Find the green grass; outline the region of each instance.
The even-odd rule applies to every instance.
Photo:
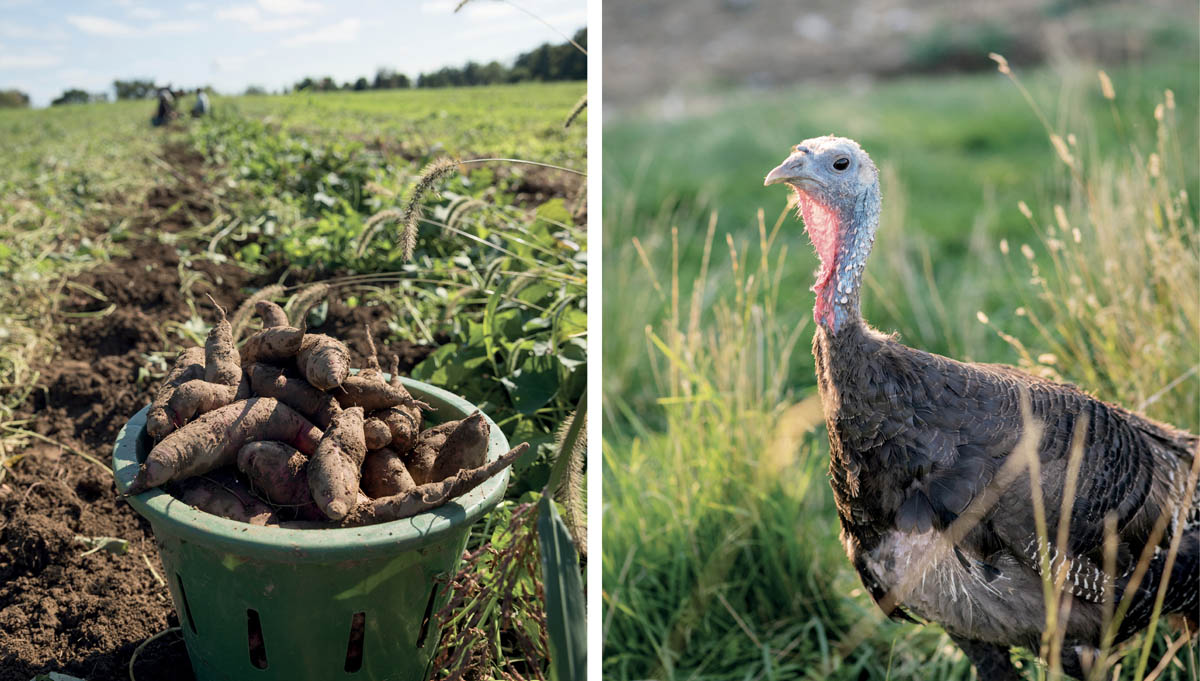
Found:
[[[586,170],[586,125],[562,126],[573,105],[586,91],[586,83],[570,82],[566,83],[531,83],[485,87],[318,93],[303,92],[280,96],[249,96],[215,99],[214,107],[232,107],[244,115],[276,122],[280,125],[309,134],[319,139],[334,136],[369,142],[381,140],[419,154],[439,146],[449,155],[464,157],[475,155],[514,156]]]
[[[671,122],[618,121],[605,126],[605,300],[604,325],[605,400],[603,581],[605,677],[628,679],[970,679],[970,665],[939,628],[887,622],[864,594],[843,553],[824,469],[829,461],[810,357],[813,255],[799,221],[785,209],[785,192],[762,188],[761,179],[800,139],[833,131],[859,139],[883,170],[884,214],[866,282],[863,311],[870,322],[914,346],[965,359],[1019,363],[1036,372],[1078,382],[1104,396],[1194,430],[1200,425],[1200,392],[1194,371],[1200,354],[1200,294],[1195,205],[1179,194],[1196,195],[1196,102],[1195,62],[1189,58],[1113,71],[1117,100],[1104,100],[1094,70],[1034,73],[1025,79],[1056,132],[1075,134],[1071,169],[1058,157],[1036,115],[1012,84],[997,75],[899,80],[860,94],[833,87],[743,97],[696,118]],[[1196,679],[1196,649],[1186,645],[1160,679]],[[1122,679],[1144,678],[1154,664],[1137,673],[1139,650],[1121,650]],[[1015,658],[1029,680],[1045,678],[1047,671],[1025,650]],[[1178,106],[1157,121],[1152,112],[1170,87]],[[1160,626],[1151,644],[1161,653],[1167,636]]]

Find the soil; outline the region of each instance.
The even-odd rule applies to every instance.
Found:
[[[131,253],[78,276],[68,286],[61,310],[70,320],[58,338],[59,352],[40,367],[39,387],[18,414],[35,443],[18,452],[0,450],[8,466],[0,469],[0,681],[28,681],[37,674],[58,671],[92,681],[128,679],[130,658],[143,640],[178,624],[148,522],[117,496],[111,474],[80,454],[108,465],[116,436],[124,422],[150,400],[157,381],[147,378],[151,353],[180,347],[180,338],[168,330],[168,322],[183,323],[191,317],[190,300],[208,321],[214,316],[207,295],[231,312],[253,290],[279,281],[283,272],[253,274],[234,264],[182,259],[174,247],[160,243],[156,234],[210,221],[217,207],[209,203],[201,182],[203,158],[178,148],[166,147],[162,156],[172,168],[149,194],[135,224],[141,232],[128,249]],[[366,350],[364,325],[369,323],[377,339],[386,335],[389,310],[383,306],[349,308],[335,301],[323,326],[312,330],[347,339],[358,367]],[[134,671],[138,679],[191,679],[193,674],[180,635],[171,631],[139,651]],[[410,369],[434,348],[405,345],[380,348],[385,367],[392,353],[400,354],[402,371]],[[114,537],[128,541],[126,553],[91,552],[77,537]],[[286,278],[289,285],[323,277],[329,273],[308,272]]]

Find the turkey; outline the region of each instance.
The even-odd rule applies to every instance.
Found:
[[[1107,604],[1128,597],[1131,606],[1114,634],[1118,643],[1148,625],[1159,585],[1171,569],[1162,612],[1183,614],[1195,628],[1200,600],[1200,498],[1194,488],[1199,437],[1094,398],[1074,386],[1040,379],[1010,366],[961,362],[908,347],[866,325],[860,314],[860,286],[879,220],[881,200],[877,168],[854,140],[828,136],[803,141],[765,178],[764,185],[785,183],[795,191],[804,225],[821,263],[816,273],[813,354],[830,444],[830,477],[846,552],[867,590],[889,617],[939,622],[973,663],[981,679],[1007,681],[1021,678],[1009,658],[1010,645],[1039,650],[1045,621],[1040,543],[1029,475],[1035,473],[1044,498],[1051,577],[1065,566],[1062,665],[1065,673],[1081,679],[1095,663],[1104,634]],[[1061,513],[1077,423],[1083,447],[1068,515]],[[1038,468],[1007,466],[1026,432],[1037,455]],[[1182,536],[1172,567],[1168,567],[1169,545],[1177,530]],[[1116,530],[1116,551],[1105,551],[1106,524]],[[1061,515],[1070,530],[1064,546],[1055,540]],[[1136,568],[1145,549],[1149,567],[1139,581]]]

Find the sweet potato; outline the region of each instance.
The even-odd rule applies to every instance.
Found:
[[[407,451],[413,447],[421,430],[422,422],[422,410],[417,406],[401,405],[372,413],[373,418],[377,418],[387,425],[391,434],[390,445],[399,451]]]
[[[237,387],[241,379],[241,368],[238,351],[233,341],[232,328],[221,307],[217,306],[219,318],[207,337],[205,345],[205,370],[204,381]]]
[[[257,441],[245,444],[237,453],[237,467],[249,479],[251,488],[272,503],[283,506],[301,507],[312,502],[306,471],[309,458],[288,444],[271,441]]]
[[[287,316],[283,308],[271,301],[258,301],[255,305],[255,311],[262,320],[264,328],[279,327],[285,327],[289,325]]]
[[[364,421],[364,437],[367,449],[372,450],[380,449],[389,445],[392,439],[391,431],[386,423],[378,418],[369,418]]]
[[[258,396],[275,398],[294,409],[323,429],[329,427],[332,417],[342,410],[335,398],[313,387],[299,377],[290,377],[280,368],[257,363],[247,367],[250,378],[253,393]]]
[[[265,328],[250,336],[243,345],[240,352],[243,367],[255,362],[280,362],[295,357],[299,351],[304,332],[297,328],[286,326],[275,326],[269,328]]]
[[[175,496],[181,501],[205,512],[246,523],[257,525],[278,524],[279,519],[271,508],[256,498],[233,475],[223,476],[196,476],[180,482]]]
[[[389,447],[368,452],[364,461],[360,483],[360,488],[371,498],[390,496],[414,489],[416,485],[404,464],[400,454]]]
[[[321,432],[298,412],[272,398],[251,398],[212,411],[167,436],[151,450],[126,495],[137,494],[166,483],[198,475],[235,462],[237,453],[245,443],[260,440],[274,440],[290,444],[305,454],[313,454],[321,437]]]
[[[341,384],[340,389],[333,392],[342,407],[347,408],[356,406],[362,407],[367,413],[400,405],[414,405],[428,409],[432,409],[429,405],[415,399],[402,387],[396,387],[377,379],[358,374],[346,378]]]
[[[176,388],[168,403],[167,412],[176,427],[180,426],[192,420],[197,416],[240,400],[250,398],[251,388],[248,378],[243,376],[241,382],[236,386],[217,384],[198,379],[186,382]]]
[[[317,446],[308,468],[308,481],[313,500],[329,519],[339,520],[346,516],[356,505],[362,466],[367,451],[363,433],[363,410],[357,406],[343,411],[336,415]]]
[[[304,334],[297,357],[297,364],[307,381],[313,386],[321,390],[328,390],[341,385],[348,375],[350,366],[349,351],[343,343],[326,335],[320,334]]]
[[[422,406],[429,407],[413,399],[412,403],[408,403],[373,412],[372,417],[382,420],[388,427],[391,432],[391,446],[398,451],[405,452],[411,449],[421,431],[423,421]],[[403,392],[405,396],[412,397],[404,387],[399,375],[399,357],[393,356],[390,368],[390,378],[389,385]]]
[[[406,492],[390,496],[378,498],[357,507],[342,521],[343,525],[354,526],[402,519],[441,506],[451,499],[466,493],[478,486],[511,464],[529,448],[528,443],[522,443],[494,461],[473,469],[464,470],[453,476],[442,481],[418,486]]]
[[[431,473],[431,481],[439,481],[450,477],[462,470],[475,469],[485,462],[489,442],[490,426],[480,411],[475,411],[472,415],[462,421],[448,436],[437,454]]]
[[[433,469],[436,462],[437,454],[445,443],[450,433],[461,424],[463,420],[455,420],[438,425],[421,432],[417,437],[412,449],[402,454],[406,466],[417,485],[421,485],[436,481],[433,477]]]
[[[368,348],[368,352],[366,355],[367,367],[358,372],[358,376],[378,381],[384,383],[383,373],[378,360],[377,350],[373,338],[369,324],[365,326],[365,335]]]
[[[172,369],[165,378],[156,395],[147,416],[147,432],[157,442],[174,430],[175,425],[166,410],[171,398],[178,386],[188,381],[204,378],[204,349],[199,347],[194,347],[183,350],[178,355]]]

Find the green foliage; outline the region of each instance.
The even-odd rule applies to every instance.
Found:
[[[28,108],[30,105],[30,97],[25,93],[15,89],[9,89],[7,90],[0,90],[0,108]]]
[[[228,227],[217,225],[220,251],[250,266],[271,270],[282,268],[369,274],[378,280],[361,292],[348,285],[337,295],[362,297],[405,313],[392,322],[392,337],[440,346],[410,374],[468,397],[497,421],[512,441],[530,441],[533,451],[518,463],[510,498],[545,486],[554,433],[582,394],[586,369],[586,231],[559,197],[533,207],[514,204],[525,170],[464,164],[419,198],[424,211],[413,262],[407,262],[391,225],[373,232],[362,250],[357,247],[372,213],[399,207],[412,194],[417,174],[432,154],[409,160],[372,151],[363,142],[346,135],[314,135],[305,127],[271,125],[232,106],[222,106],[218,116],[194,122],[187,132],[192,146],[225,172],[239,216]],[[557,96],[557,91],[523,85],[527,93]],[[402,104],[408,93],[387,93],[391,103]],[[284,105],[289,98],[270,98],[268,102]],[[420,101],[443,107],[423,96]]]
[[[147,79],[132,79],[128,80],[115,80],[113,86],[116,92],[117,100],[144,99],[149,98],[155,94],[157,88],[153,80]]]

